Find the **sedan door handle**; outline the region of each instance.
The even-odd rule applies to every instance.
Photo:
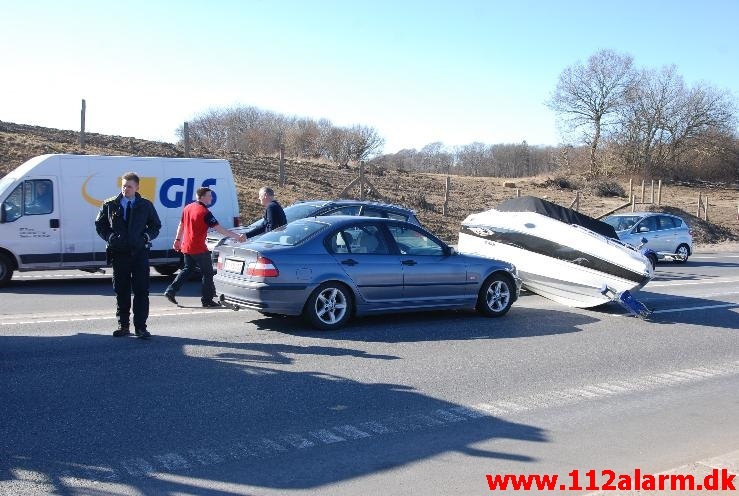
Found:
[[[358,263],[356,260],[352,259],[346,259],[342,261],[341,264],[352,266],[357,265]]]
[[[414,260],[403,260],[401,263],[404,265],[412,266],[417,264],[418,263]]]

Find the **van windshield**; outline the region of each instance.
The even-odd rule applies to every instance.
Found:
[[[1,179],[0,180],[0,197],[3,197],[6,192],[10,186],[11,185],[15,182],[15,178],[10,176],[6,176]]]

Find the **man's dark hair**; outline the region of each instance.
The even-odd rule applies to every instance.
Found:
[[[201,187],[196,190],[196,197],[199,199],[203,197],[207,193],[213,191],[209,188],[207,187]]]
[[[125,181],[133,180],[136,184],[140,184],[140,179],[138,175],[134,172],[126,172],[126,173],[122,175],[122,179]]]
[[[260,188],[260,191],[270,197],[274,197],[275,195],[274,191],[272,188],[268,187],[265,186],[265,187]]]

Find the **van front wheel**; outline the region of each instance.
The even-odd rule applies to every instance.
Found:
[[[154,266],[155,271],[162,275],[167,276],[171,276],[179,269],[179,265],[171,264],[169,265],[158,265]]]
[[[12,277],[14,270],[9,258],[5,255],[0,253],[0,287],[7,285],[10,281]]]

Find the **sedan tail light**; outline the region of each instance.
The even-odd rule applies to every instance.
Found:
[[[261,277],[275,277],[279,276],[279,271],[271,260],[263,256],[259,256],[256,262],[249,263],[246,268],[245,274],[247,275]]]
[[[233,217],[233,226],[235,227],[239,227],[241,226],[241,222],[240,217],[236,216],[237,217]]]

